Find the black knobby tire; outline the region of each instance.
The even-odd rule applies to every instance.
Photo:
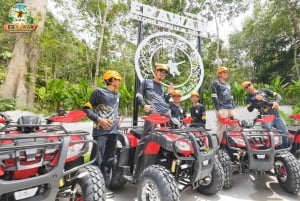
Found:
[[[122,188],[127,182],[127,181],[123,176],[123,168],[122,170],[119,166],[118,168],[118,163],[120,156],[120,154],[121,150],[116,148],[115,153],[115,157],[110,166],[110,168],[105,168],[105,172],[104,174],[106,187],[111,190],[118,190]],[[123,135],[118,135],[118,142],[116,143],[120,143],[123,145],[121,146],[126,146],[124,141],[126,137]]]
[[[167,169],[162,166],[158,165],[151,165],[146,168],[142,173],[139,180],[137,188],[137,196],[139,201],[150,201],[154,200],[169,201],[180,201],[180,196],[176,181],[174,177]]]
[[[77,196],[81,196],[84,201],[105,201],[105,185],[103,176],[101,172],[97,166],[89,165],[88,165],[78,171],[78,173],[83,175],[85,175],[76,179],[75,189],[79,187],[79,195]]]
[[[127,182],[123,177],[123,172],[122,170],[115,167],[116,168],[111,168],[111,169],[107,171],[107,173],[105,177],[105,181],[106,187],[110,189],[111,190],[117,190],[122,188]]]
[[[214,164],[212,171],[211,170],[210,180],[208,180],[208,183],[205,183],[205,180],[197,189],[197,191],[203,194],[207,195],[211,195],[215,194],[223,188],[224,180],[224,174],[222,166],[219,160],[216,157]]]
[[[224,182],[223,189],[230,189],[232,187],[233,179],[232,164],[231,159],[227,151],[220,149],[218,154],[218,158],[222,166],[224,173]]]
[[[283,151],[281,154],[275,157],[275,174],[280,185],[282,189],[289,193],[293,193],[297,194],[300,190],[300,168],[297,164],[297,160],[296,159],[291,153],[287,151]]]
[[[295,155],[295,157],[298,163],[299,168],[300,166],[300,155]]]

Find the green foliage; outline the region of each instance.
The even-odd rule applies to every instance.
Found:
[[[273,1],[264,1],[266,2],[256,1],[255,8],[253,16],[245,21],[242,31],[231,36],[230,39],[230,44],[231,50],[229,51],[235,55],[235,62],[240,64],[245,67],[253,69],[254,74],[251,76],[255,82],[269,83],[273,80],[276,80],[278,76],[281,76],[281,82],[287,82],[292,79],[295,79],[296,74],[292,68],[294,65],[294,49],[295,47],[293,43],[294,39],[293,27],[290,21],[286,10],[283,6],[279,6]]]
[[[66,92],[68,88],[67,84],[69,83],[66,80],[62,79],[53,79],[51,80],[50,80],[46,87],[37,88],[36,90],[36,94],[38,101],[38,106],[37,106],[40,110],[53,111],[57,111],[58,108],[62,106],[64,102],[67,97],[67,93]]]
[[[134,91],[131,90],[131,91],[128,90],[125,84],[122,83],[119,90],[120,94],[121,94],[120,105],[121,114],[124,116],[128,116],[132,115],[133,107],[134,95]]]
[[[66,97],[63,103],[64,107],[64,109],[68,110],[77,109],[81,109],[85,102],[86,103],[88,101],[91,94],[93,90],[92,87],[90,87],[88,82],[84,80],[80,79],[79,83],[72,83],[70,87],[66,90]]]
[[[0,112],[2,112],[10,110],[15,110],[16,108],[16,104],[15,99],[0,98]]]
[[[288,102],[286,103],[289,104],[294,105],[295,111],[294,113],[296,113],[300,112],[300,80],[296,80],[298,81],[292,81],[292,84],[287,87],[286,90],[286,97],[285,97]]]

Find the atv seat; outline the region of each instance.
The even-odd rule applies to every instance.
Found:
[[[139,139],[141,139],[142,135],[143,137],[143,132],[144,128],[134,128],[136,129],[131,129],[132,134]]]
[[[300,133],[300,131],[299,126],[288,126],[288,128],[289,132],[295,135]]]
[[[23,133],[28,133],[33,132],[37,130],[39,130],[39,126],[37,125],[41,124],[41,120],[40,116],[34,115],[29,115],[25,116],[21,116],[17,121],[17,123],[21,126],[17,129]]]

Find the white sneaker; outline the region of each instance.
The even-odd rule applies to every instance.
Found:
[[[113,198],[114,197],[114,193],[108,189],[106,187],[105,192],[106,199]]]

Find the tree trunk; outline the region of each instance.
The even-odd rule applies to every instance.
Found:
[[[0,89],[1,97],[6,98],[18,98],[21,102],[21,100],[25,102],[26,100],[26,95],[27,93],[24,82],[24,76],[27,70],[26,64],[27,62],[27,58],[26,49],[24,41],[24,34],[21,33],[16,36],[16,42],[13,51],[13,55],[8,66],[5,82],[1,85]],[[18,95],[23,93],[23,96]]]
[[[38,25],[36,32],[32,38],[33,43],[29,46],[31,46],[29,53],[28,51],[29,63],[29,64],[31,76],[29,76],[28,90],[27,99],[27,106],[33,108],[34,106],[36,80],[38,69],[38,64],[41,52],[40,51],[40,41],[39,39],[43,31],[44,26],[46,17],[46,9],[48,1],[49,0],[27,0],[28,4],[28,5],[31,9],[32,13],[32,16],[37,18],[38,15],[40,18],[38,22],[36,22]]]
[[[43,30],[46,14],[47,0],[28,0],[24,2],[27,7],[30,8],[32,17],[36,20],[34,23],[37,23],[38,27],[36,31],[32,33],[26,34],[20,33],[16,33],[16,42],[13,51],[13,55],[9,64],[7,70],[6,78],[4,82],[0,87],[0,96],[6,98],[15,98],[17,107],[33,107],[34,104],[35,88],[36,75],[38,67],[38,62],[40,54],[39,48],[40,48],[39,38]],[[25,43],[25,37],[29,37],[27,36],[31,34],[31,43]]]
[[[104,11],[103,18],[101,15],[102,12],[101,11],[100,5],[98,2],[99,21],[100,26],[101,25],[100,35],[98,45],[97,56],[96,61],[96,65],[94,81],[93,84],[95,88],[97,85],[97,78],[99,77],[100,69],[100,64],[102,53],[102,47],[103,43],[104,33],[106,27],[107,21],[107,16],[110,11],[111,7],[111,5],[110,1],[104,1],[106,5],[106,7]]]

